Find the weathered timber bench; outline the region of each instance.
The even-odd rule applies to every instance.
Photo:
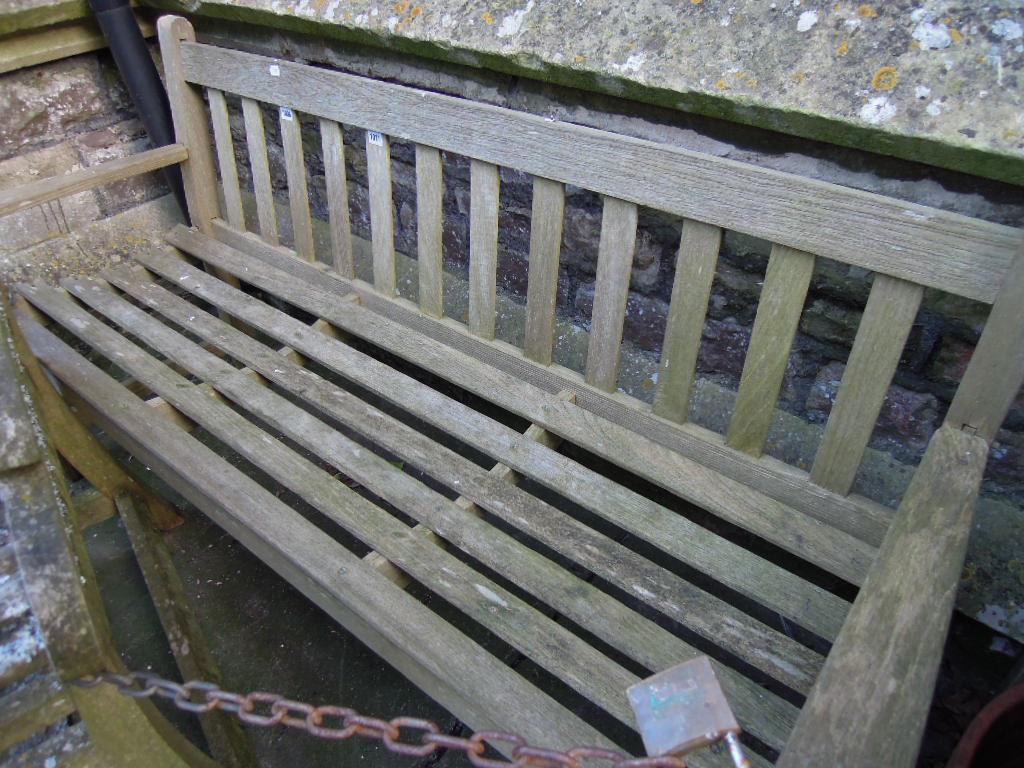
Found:
[[[148,251],[97,278],[69,280],[61,288],[17,285],[16,321],[32,352],[108,433],[420,687],[475,729],[512,730],[543,746],[612,745],[634,724],[624,690],[644,675],[708,652],[760,764],[912,766],[923,731],[987,452],[1024,376],[1024,269],[1019,231],[958,215],[644,141],[346,74],[196,43],[187,21],[165,16],[158,30],[178,141],[158,162],[182,161],[192,225],[166,234],[177,256]],[[992,304],[990,319],[946,418],[897,510],[849,493],[924,293],[929,288]],[[809,474],[762,454],[817,256],[873,271],[872,289],[838,394]],[[724,437],[687,422],[697,355],[723,228],[770,240],[773,247],[733,414]],[[639,205],[683,217],[677,272],[653,407],[617,391],[618,365]],[[592,325],[584,375],[551,362],[565,184],[598,192],[604,204]],[[494,339],[500,166],[530,173],[534,187],[524,341],[521,348]],[[471,157],[471,226],[468,323],[442,316],[442,151]],[[389,143],[391,137],[416,144],[418,305],[396,295]],[[365,130],[372,224],[372,284],[356,279],[341,128],[342,124]],[[330,263],[316,261],[298,112],[318,118],[330,213]],[[294,248],[280,246],[260,102],[280,110]],[[225,95],[242,98],[259,233],[246,230]],[[528,658],[536,671],[529,679],[507,665],[483,636]],[[282,501],[269,484],[286,487],[301,504]],[[718,765],[723,758],[701,752],[693,765]],[[681,499],[711,516],[685,515]]]

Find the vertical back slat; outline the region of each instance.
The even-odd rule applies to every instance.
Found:
[[[527,301],[527,314],[525,323],[524,356],[544,365],[549,365],[552,360],[553,340],[560,253],[564,212],[564,184],[536,176],[533,183]]]
[[[959,428],[967,428],[989,443],[993,441],[1021,387],[1024,376],[1024,248],[1023,246],[1005,276],[981,337],[949,409],[945,422]]]
[[[279,109],[282,140],[284,152],[289,199],[295,249],[300,257],[308,261],[314,261],[315,255],[304,155],[301,134],[301,126],[297,114],[287,106]]]
[[[332,263],[335,271],[343,277],[350,279],[355,278],[354,266],[343,137],[341,127],[337,122],[323,118],[320,123],[326,189],[328,201],[329,225],[331,237]]]
[[[392,182],[389,137],[376,131],[366,131],[367,168],[368,172],[374,285],[377,291],[386,296],[394,296],[396,284],[392,196]]]
[[[918,311],[923,294],[923,286],[879,273],[875,275],[870,294],[839,389],[811,470],[811,480],[825,488],[843,494],[849,493],[865,449],[876,424],[882,405]]]
[[[680,423],[687,421],[705,317],[723,232],[719,227],[688,219],[683,224],[676,271],[662,351],[653,410],[656,415]]]
[[[279,238],[266,145],[266,139],[262,113],[259,103],[243,96],[242,101],[243,115],[246,133],[246,141],[250,161],[260,234],[265,241],[275,245],[279,243]]]
[[[605,196],[604,201],[589,345],[585,373],[585,382],[606,391],[614,391],[617,386],[621,343],[636,239],[638,211],[636,204]]]
[[[212,221],[220,215],[216,189],[216,177],[204,106],[199,91],[185,80],[181,51],[181,42],[195,42],[194,31],[190,23],[181,17],[165,16],[158,20],[158,33],[169,101],[177,140],[188,148],[189,158],[181,164],[186,199],[193,225],[206,234],[212,233]]]
[[[212,120],[216,150],[228,222],[237,229],[244,230],[245,224],[229,117],[224,93],[212,88],[207,90]]]
[[[815,263],[813,255],[777,244],[773,246],[745,361],[734,411],[728,429],[726,443],[732,447],[755,456],[761,455],[772,423],[774,409],[784,377],[793,340],[796,333]]]
[[[430,146],[416,145],[417,220],[417,254],[419,281],[419,307],[426,315],[439,318],[443,315],[443,263],[442,254],[443,192],[442,164],[439,150]]]
[[[473,159],[471,166],[469,310],[468,327],[472,333],[487,339],[494,339],[498,224],[500,179],[498,166]]]

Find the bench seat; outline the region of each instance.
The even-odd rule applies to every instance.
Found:
[[[634,722],[623,691],[642,676],[707,652],[715,659],[727,694],[745,730],[767,759],[779,752],[850,606],[835,594],[567,455],[580,420],[592,436],[607,431],[615,463],[635,468],[615,452],[628,440],[642,448],[649,439],[577,407],[571,389],[555,396],[478,362],[363,305],[354,286],[303,264],[303,277],[182,227],[168,234],[184,258],[141,252],[133,264],[54,287],[20,285],[17,290],[44,318],[18,315],[33,352],[124,446],[375,648],[400,669],[420,668],[412,678],[474,728],[512,728],[538,742],[563,748],[583,742],[607,743],[606,727],[627,750]],[[542,670],[549,692],[540,691],[470,639],[483,631],[486,644],[499,639]],[[392,366],[411,352],[418,350],[413,363],[474,393],[507,391],[486,407]],[[458,612],[449,624],[401,589],[409,578]],[[588,724],[550,699],[563,685],[598,708]],[[187,255],[260,288],[259,299],[190,264]],[[154,397],[148,404],[107,372],[111,364]],[[265,480],[264,488],[226,459],[237,454]],[[313,325],[281,310],[281,300],[316,315]],[[292,509],[270,491],[283,486],[305,502]],[[477,382],[490,376],[489,388],[475,387],[460,374],[468,366]],[[526,434],[508,424],[535,416]],[[502,712],[499,725],[480,712]]]

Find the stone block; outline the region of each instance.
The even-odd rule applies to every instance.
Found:
[[[85,223],[100,218],[101,212],[93,191],[86,191],[11,215],[0,218],[0,255],[9,255],[46,240],[60,236]],[[31,182],[65,174],[81,167],[78,153],[70,142],[22,154],[0,162],[0,189],[8,189]]]
[[[72,140],[83,165],[87,167],[136,154],[151,148],[151,144],[143,126],[139,120],[132,119],[100,129],[79,134]],[[153,172],[132,177],[96,188],[95,192],[102,214],[108,216],[164,195],[169,191],[160,172]]]

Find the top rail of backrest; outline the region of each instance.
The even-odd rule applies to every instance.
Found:
[[[725,159],[458,98],[221,47],[185,42],[182,47],[184,77],[189,82],[337,121],[559,181],[677,215],[739,231],[808,252],[991,304],[1021,239],[1020,230],[911,203]]]

